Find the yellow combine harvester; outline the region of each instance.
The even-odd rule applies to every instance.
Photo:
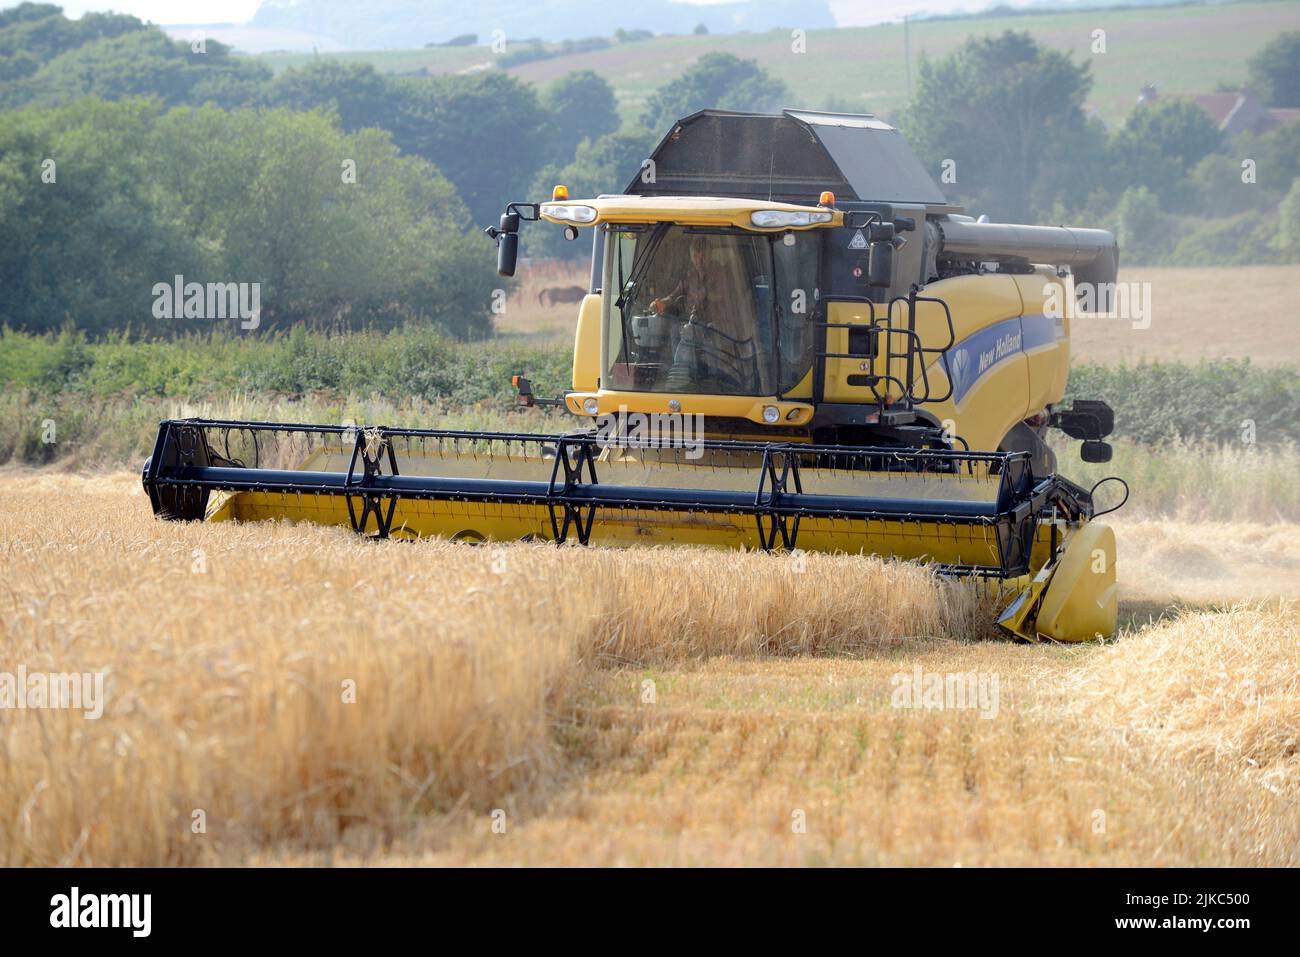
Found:
[[[999,624],[1018,638],[1075,641],[1113,634],[1116,618],[1114,535],[1094,519],[1093,493],[1060,476],[1043,434],[1052,426],[1082,440],[1085,460],[1107,461],[1113,415],[1101,401],[1060,409],[1068,372],[1070,323],[1076,282],[1114,283],[1118,254],[1112,235],[1100,230],[994,224],[975,220],[949,204],[897,131],[872,117],[798,112],[764,115],[703,111],[678,122],[624,193],[577,200],[558,187],[550,203],[510,203],[492,235],[502,275],[514,274],[521,223],[542,220],[561,226],[569,239],[592,230],[592,283],[578,310],[571,389],[557,399],[539,400],[523,377],[516,378],[522,404],[555,403],[589,424],[563,436],[198,420],[164,421],[143,478],[156,514],[175,519],[242,520],[285,518],[343,525],[381,537],[443,536],[467,541],[538,539],[586,544],[667,544],[879,554],[935,563],[942,572],[990,579],[1006,599]]]

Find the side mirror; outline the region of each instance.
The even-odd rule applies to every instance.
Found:
[[[886,241],[872,243],[869,248],[868,271],[868,284],[873,287],[886,288],[892,284],[893,264],[892,260],[894,250],[892,244]]]
[[[516,269],[518,249],[518,231],[522,217],[512,204],[500,218],[499,227],[487,227],[483,231],[496,242],[498,247],[498,274],[504,277],[512,277]]]
[[[498,247],[498,275],[505,277],[511,277],[515,274],[518,254],[518,234],[514,232],[503,232],[497,237]]]
[[[1113,454],[1113,449],[1111,445],[1105,442],[1096,440],[1084,441],[1080,450],[1081,460],[1087,463],[1103,463],[1111,461]]]
[[[893,283],[893,261],[895,229],[893,223],[877,223],[869,227],[870,240],[868,266],[868,284],[873,287],[887,288]]]

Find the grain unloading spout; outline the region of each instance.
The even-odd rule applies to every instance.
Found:
[[[983,222],[961,215],[951,215],[935,220],[940,238],[936,254],[940,258],[958,258],[967,260],[1042,263],[1070,267],[1080,282],[1111,283],[1116,282],[1118,267],[1118,248],[1114,235],[1107,230],[1057,226],[1037,226]]]

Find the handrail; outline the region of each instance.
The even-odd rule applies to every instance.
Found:
[[[823,297],[822,304],[828,316],[831,303],[849,303],[868,306],[869,320],[865,324],[822,321],[813,324],[821,329],[867,330],[877,343],[869,353],[835,352],[823,349],[816,352],[815,373],[817,383],[824,382],[826,359],[858,359],[871,363],[866,371],[872,380],[869,384],[873,399],[883,410],[889,392],[882,394],[877,385],[882,382],[896,384],[902,402],[911,407],[922,404],[946,401],[953,395],[953,385],[950,377],[947,391],[941,395],[934,394],[928,374],[930,356],[941,358],[954,346],[956,339],[951,310],[945,301],[936,297],[920,296],[914,285],[907,295],[894,297],[887,303],[882,323],[875,310],[878,303],[866,297],[848,295]],[[915,328],[916,305],[921,302],[937,303],[943,310],[949,335],[946,343],[938,346],[927,346]],[[906,327],[896,327],[894,319],[894,305],[902,302],[906,307]],[[896,363],[904,365],[906,371],[901,375],[895,373]],[[881,335],[885,337],[883,350],[877,345]],[[896,337],[901,338],[902,344],[896,346]],[[883,361],[885,369],[881,371],[878,365]]]

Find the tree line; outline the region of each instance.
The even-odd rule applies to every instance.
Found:
[[[1037,44],[1029,34],[1006,32],[998,36],[971,39],[951,55],[936,62],[921,58],[915,100],[897,121],[936,178],[950,197],[999,222],[1060,223],[1106,227],[1116,231],[1125,263],[1136,264],[1209,265],[1300,261],[1300,122],[1283,123],[1266,132],[1224,137],[1212,115],[1191,99],[1168,95],[1134,105],[1121,126],[1110,130],[1084,107],[1093,82],[1089,65]],[[1271,106],[1300,107],[1300,32],[1277,36],[1250,61],[1250,88]]]
[[[484,336],[496,279],[484,240],[468,227],[468,212],[453,186],[428,161],[401,153],[388,134],[371,128],[348,134],[325,112],[226,110],[213,106],[164,108],[155,100],[129,99],[114,103],[88,98],[48,110],[31,108],[0,114],[0,317],[14,327],[40,331],[70,323],[95,335],[126,327],[143,337],[209,331],[217,319],[237,318],[204,310],[209,298],[200,293],[197,311],[189,309],[190,289],[214,283],[254,287],[260,314],[242,327],[268,329],[301,321],[330,326],[392,326],[411,320],[433,323],[464,337]],[[185,293],[186,308],[171,308],[171,286]]]
[[[174,39],[128,15],[93,14],[71,21],[54,5],[26,3],[0,13],[0,225],[0,322],[32,331],[72,324],[95,335],[125,327],[142,336],[194,332],[194,316],[179,300],[190,284],[257,284],[262,330],[301,322],[329,326],[386,326],[411,321],[431,322],[463,338],[486,335],[501,285],[482,226],[495,222],[506,202],[548,197],[553,183],[570,180],[577,192],[614,190],[638,168],[662,129],[674,119],[703,105],[775,110],[787,91],[751,63],[716,54],[654,94],[640,123],[622,131],[611,86],[592,71],[574,72],[540,90],[497,69],[453,76],[391,76],[366,64],[322,58],[279,74],[211,39],[193,43]],[[534,230],[529,254],[548,255],[555,231]],[[174,311],[157,290],[175,279],[177,303]]]

